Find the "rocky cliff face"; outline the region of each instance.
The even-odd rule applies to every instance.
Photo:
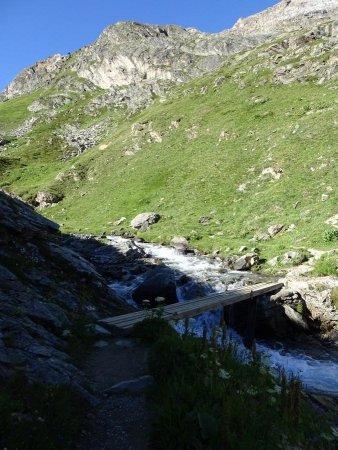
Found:
[[[207,34],[194,29],[186,29],[176,26],[166,26],[146,25],[133,22],[120,22],[105,29],[97,41],[68,56],[55,55],[44,61],[40,61],[18,75],[3,93],[4,98],[12,98],[16,96],[53,85],[60,87],[60,76],[67,71],[80,78],[77,83],[82,83],[84,91],[88,89],[85,80],[102,89],[110,89],[134,85],[146,87],[151,94],[160,94],[170,83],[181,83],[206,72],[219,68],[227,55],[246,49],[257,42],[252,38],[248,39],[240,36],[227,34]]]
[[[89,91],[93,86],[110,90],[130,86],[142,87],[145,91],[142,95],[149,99],[154,95],[161,95],[169,84],[181,83],[215,69],[221,66],[229,55],[251,48],[276,35],[317,23],[338,19],[338,7],[335,0],[283,0],[275,6],[259,14],[238,21],[233,29],[214,34],[207,34],[194,29],[186,29],[176,26],[164,26],[146,25],[134,22],[121,22],[106,28],[96,42],[68,56],[56,55],[35,64],[18,75],[2,94],[4,100],[39,89],[52,86],[78,91]],[[140,94],[129,90],[124,96],[125,100]]]
[[[17,76],[8,86],[3,93],[5,98],[12,98],[22,94],[36,90],[47,85],[52,82],[63,67],[64,63],[68,57],[57,54],[50,57],[43,61],[38,61],[32,66],[26,69],[19,74]]]
[[[74,366],[68,353],[66,336],[69,336],[76,320],[86,317],[94,320],[101,315],[112,311],[119,301],[92,263],[81,256],[77,251],[73,250],[70,239],[58,232],[58,225],[34,212],[32,208],[16,198],[10,197],[0,190],[0,379],[5,379],[15,371],[24,371],[30,380],[36,380],[48,383],[69,383],[80,386],[82,379],[81,372]]]
[[[245,36],[261,35],[272,36],[282,33],[300,29],[309,26],[310,24],[323,22],[334,19],[338,20],[338,5],[336,0],[283,0],[276,5],[258,14],[249,17],[245,19],[240,19],[234,26],[232,31],[236,33],[241,33]]]

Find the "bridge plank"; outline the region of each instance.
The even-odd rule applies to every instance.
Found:
[[[283,283],[258,283],[260,284],[246,286],[242,288],[218,293],[214,293],[204,297],[201,297],[180,303],[164,306],[162,310],[162,317],[166,320],[176,320],[193,317],[207,311],[216,310],[220,308],[256,297],[271,292],[277,291],[283,287]],[[116,329],[128,331],[137,323],[141,321],[149,315],[149,311],[142,311],[106,318],[99,321],[103,326],[107,326]]]
[[[195,299],[188,300],[184,302],[168,305],[164,307],[165,312],[169,312],[177,310],[178,305],[183,312],[185,307],[190,309],[191,307],[199,302],[212,301],[216,300],[218,298],[223,300],[225,294],[229,295],[228,299],[230,300],[232,297],[231,293],[235,293],[232,295],[238,296],[237,290],[231,290],[220,293],[214,293],[207,296],[195,298]],[[144,317],[145,313],[144,309],[139,311],[135,312],[112,317],[107,319],[102,319],[109,322],[110,318],[116,324],[130,318]],[[241,288],[241,293],[250,292],[252,291],[252,286],[246,286],[243,288]]]

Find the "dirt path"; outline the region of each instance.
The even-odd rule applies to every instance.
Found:
[[[147,379],[143,377],[148,374],[147,359],[147,348],[129,339],[112,339],[105,339],[106,345],[101,348],[94,348],[83,364],[83,369],[91,383],[98,400],[98,404],[89,415],[83,429],[82,434],[76,450],[149,450],[149,415],[147,407],[146,390],[141,386]],[[133,389],[116,388],[113,392],[108,392],[113,385],[142,377]]]

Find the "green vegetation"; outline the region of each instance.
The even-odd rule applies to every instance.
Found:
[[[139,339],[144,342],[151,343],[155,342],[163,336],[169,336],[176,335],[176,333],[172,327],[170,326],[168,322],[164,320],[159,317],[149,317],[138,323],[134,326],[132,334],[134,338]]]
[[[160,222],[141,234],[145,239],[158,242],[168,242],[175,235],[182,235],[189,239],[191,246],[207,252],[218,250],[224,255],[236,253],[241,245],[260,247],[262,259],[268,259],[286,251],[309,247],[329,249],[336,243],[336,235],[329,229],[323,234],[324,222],[335,213],[336,203],[333,193],[337,180],[337,167],[334,156],[338,139],[336,90],[331,89],[330,83],[316,84],[312,81],[287,84],[275,84],[271,67],[260,55],[265,46],[233,60],[221,70],[171,90],[165,101],[155,100],[152,106],[135,114],[109,107],[102,108],[95,117],[89,116],[85,107],[101,90],[87,93],[81,98],[74,97],[74,102],[61,108],[53,120],[37,124],[32,132],[10,144],[0,155],[0,185],[32,201],[38,190],[50,191],[61,195],[64,199],[55,206],[42,212],[61,224],[64,232],[122,233],[130,230],[128,223],[137,213],[153,210],[161,214]],[[99,144],[78,157],[62,162],[66,144],[54,134],[68,122],[84,127],[108,117],[110,121],[108,132]],[[0,123],[11,129],[26,117],[25,107],[33,100],[32,95],[0,103]],[[273,239],[252,244],[250,240],[260,233],[266,233],[268,227],[278,222],[286,225]],[[121,228],[111,224],[123,215],[128,219]],[[200,216],[210,216],[210,221],[204,225],[199,224]],[[225,77],[222,86],[214,87],[217,77]],[[203,87],[208,87],[207,95],[200,94]],[[150,138],[153,132],[158,138]],[[286,64],[282,61],[275,66]]]
[[[293,377],[288,379],[282,372],[277,383],[274,378],[259,361],[259,356],[253,351],[253,363],[243,364],[239,361],[235,345],[226,341],[224,328],[214,332],[209,343],[206,339],[206,334],[200,339],[187,333],[183,336],[169,332],[167,326],[163,320],[163,331],[153,344],[150,351],[149,360],[150,370],[156,381],[156,391],[151,395],[152,423],[152,438],[155,449],[179,450],[255,449],[297,448],[308,449],[335,449],[332,435],[328,426],[312,409],[302,392],[299,380]],[[148,337],[152,324],[150,320],[142,327]],[[156,319],[154,335],[158,335],[161,319]]]
[[[338,255],[336,254],[334,255],[325,255],[320,258],[315,264],[313,269],[312,274],[320,276],[337,276],[338,274]]]
[[[88,404],[75,390],[68,386],[55,386],[43,384],[29,384],[23,375],[18,373],[10,380],[0,385],[0,444],[1,448],[28,450],[58,450],[62,450],[74,448],[73,439],[80,430],[82,418],[88,409]]]
[[[338,241],[338,230],[336,229],[329,229],[331,230],[326,230],[324,234],[324,240],[328,242],[334,241]]]
[[[25,120],[29,119],[33,114],[27,109],[30,104],[39,97],[39,92],[37,91],[32,94],[16,98],[9,101],[4,102],[0,103],[0,130],[3,132],[8,132],[17,127],[21,125]]]

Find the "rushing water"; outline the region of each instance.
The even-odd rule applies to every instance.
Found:
[[[189,291],[199,290],[206,294],[210,292],[218,292],[239,288],[250,278],[256,278],[253,274],[225,270],[220,260],[190,254],[185,255],[172,248],[148,243],[137,243],[147,253],[175,271],[178,283],[177,295],[180,302],[184,302]],[[338,397],[338,358],[321,347],[320,355],[314,355],[311,348],[307,349],[291,347],[284,342],[271,341],[257,341],[257,349],[272,368],[277,369],[284,368],[285,372],[299,375],[305,388],[312,392],[324,392]],[[220,324],[221,310],[202,314],[190,320],[190,326],[199,335],[205,326],[209,329]],[[126,282],[115,282],[110,285],[129,303],[133,305],[132,293],[136,286],[142,282],[144,275],[140,275]],[[245,352],[241,337],[234,331],[230,330],[231,338],[236,340],[240,351]],[[179,281],[184,274],[187,278],[185,283],[180,285]],[[110,237],[113,242],[118,242],[122,238]]]

